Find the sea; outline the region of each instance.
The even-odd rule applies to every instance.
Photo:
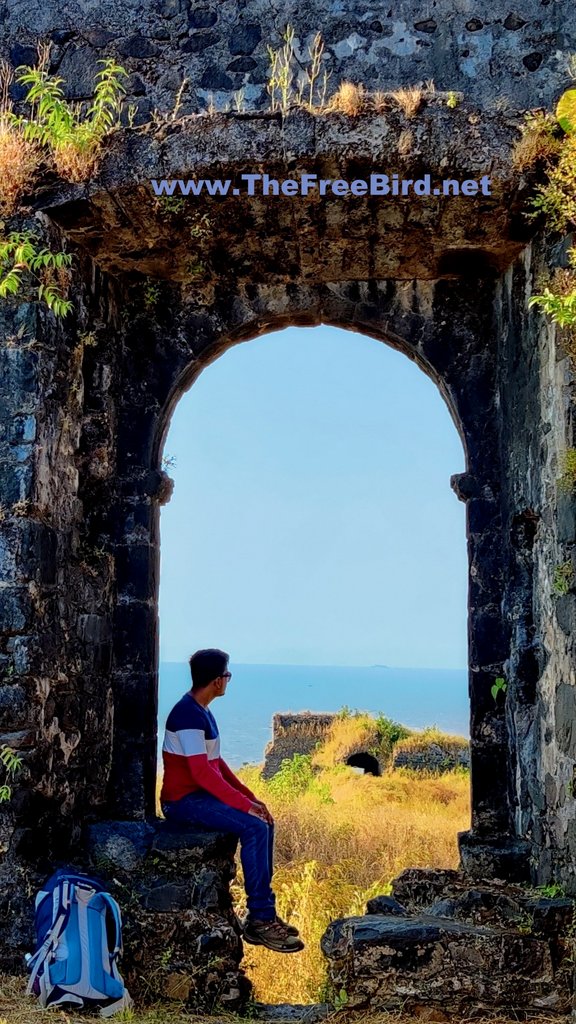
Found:
[[[248,664],[230,663],[232,675],[225,695],[209,704],[220,731],[222,757],[234,768],[263,762],[265,746],[272,737],[272,718],[275,712],[336,712],[343,708],[384,715],[413,729],[420,729],[434,725],[444,731],[468,737],[470,711],[466,670],[393,668],[384,666],[360,667]],[[161,746],[166,719],[171,707],[191,687],[189,668],[186,663],[163,662],[160,667],[159,710],[159,742]]]

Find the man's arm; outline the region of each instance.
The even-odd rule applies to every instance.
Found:
[[[219,762],[220,771],[226,782],[253,801],[257,801],[258,799],[252,792],[252,791],[241,782],[221,756]]]
[[[197,786],[205,790],[229,806],[245,812],[250,811],[253,801],[234,787],[228,784],[211,766],[208,759],[205,732],[201,729],[190,728],[178,730],[175,734],[167,732],[164,748],[169,753],[177,754],[184,757],[192,782]]]

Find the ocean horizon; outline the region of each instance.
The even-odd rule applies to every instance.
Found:
[[[469,737],[468,669],[444,669],[394,668],[381,665],[365,666],[315,666],[230,663],[232,677],[224,697],[215,699],[210,706],[220,730],[222,756],[233,768],[264,761],[264,748],[272,737],[272,716],[280,712],[336,712],[344,706],[376,715],[380,712],[410,728],[421,729],[434,725],[444,731]],[[161,662],[159,670],[159,744],[161,748],[166,719],[171,708],[191,686],[189,668],[187,662]]]

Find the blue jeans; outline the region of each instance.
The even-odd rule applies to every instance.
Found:
[[[167,820],[195,824],[210,830],[232,833],[240,839],[240,854],[247,900],[249,919],[272,920],[276,917],[275,895],[271,887],[273,872],[274,826],[253,815],[234,809],[204,790],[189,794],[177,801],[163,802],[162,809]]]

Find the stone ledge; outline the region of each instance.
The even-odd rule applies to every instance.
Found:
[[[374,1010],[415,1009],[420,1005],[434,1006],[450,1014],[468,1011],[546,1011],[547,1015],[563,1017],[570,1012],[572,1000],[573,949],[572,924],[576,910],[576,900],[538,898],[529,888],[492,880],[477,882],[457,871],[409,869],[393,882],[393,898],[381,896],[369,901],[366,915],[332,921],[321,940],[321,949],[329,960],[329,978],[334,987],[347,989],[349,1009],[369,1008]]]
[[[476,113],[431,102],[408,126],[402,112],[313,115],[303,110],[291,110],[284,119],[275,114],[242,117],[236,114],[192,115],[162,125],[120,130],[107,138],[101,168],[89,182],[77,185],[60,183],[30,199],[105,269],[115,274],[134,271],[199,288],[223,277],[221,252],[226,251],[229,270],[251,281],[293,281],[296,266],[304,279],[334,281],[370,277],[431,280],[502,273],[519,254],[537,230],[521,216],[534,175],[517,173],[511,158],[522,118],[495,112]],[[306,197],[247,195],[241,175],[264,172],[276,180],[299,178],[303,172],[316,173],[319,179],[368,180],[373,172],[415,181],[429,172],[432,190],[445,178],[479,180],[486,174],[490,179],[490,194],[441,196],[435,195],[321,197],[317,188]],[[240,193],[186,198],[177,216],[165,200],[154,195],[150,180],[232,179]],[[190,231],[194,237],[194,260],[205,267],[199,275],[190,271]],[[211,229],[200,232],[198,218],[206,214]],[[285,258],[278,264],[278,244],[284,247]]]
[[[219,1004],[231,1010],[242,1010],[252,987],[240,967],[243,951],[239,924],[232,905],[230,883],[236,872],[234,856],[237,844],[236,837],[228,833],[215,833],[158,819],[151,821],[109,821],[91,824],[86,831],[90,869],[104,881],[121,906],[124,922],[124,955],[121,969],[131,994],[145,1004],[159,999],[180,1000],[197,1012],[213,1012]]]

